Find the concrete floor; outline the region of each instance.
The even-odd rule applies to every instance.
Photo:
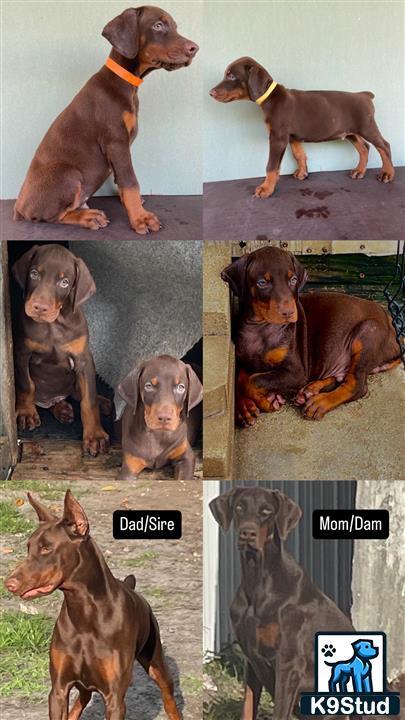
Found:
[[[90,207],[102,210],[106,213],[111,222],[106,228],[93,231],[75,226],[59,224],[42,223],[32,223],[25,221],[16,222],[12,220],[14,200],[1,200],[0,205],[0,216],[1,240],[20,240],[33,241],[46,240],[50,241],[67,240],[140,240],[144,239],[157,240],[202,240],[202,196],[157,196],[144,196],[144,207],[157,215],[162,225],[161,231],[152,232],[145,236],[136,234],[129,226],[127,215],[119,200],[118,196],[110,197],[92,197],[88,203]]]
[[[351,180],[348,171],[320,172],[310,174],[306,180],[300,182],[288,175],[282,175],[273,196],[263,201],[253,197],[255,188],[264,178],[254,178],[208,183],[204,184],[204,240],[218,241],[285,240],[384,240],[388,238],[403,239],[405,235],[405,167],[396,168],[395,182],[384,186],[376,180],[378,169],[369,169],[362,180]]]
[[[401,366],[392,371],[369,377],[369,395],[364,399],[341,406],[327,415],[320,423],[302,419],[299,409],[289,406],[276,413],[261,416],[253,428],[236,430],[235,447],[234,478],[240,480],[370,480],[400,481],[405,479],[405,447],[404,443],[405,413],[405,373]]]

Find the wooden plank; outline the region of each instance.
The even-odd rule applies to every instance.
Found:
[[[232,242],[232,255],[235,257],[246,254],[266,245],[270,245],[283,248],[297,254],[357,254],[359,253],[371,256],[388,255],[395,254],[397,249],[397,241],[390,240],[382,241],[370,240],[372,241],[354,241],[350,240],[330,241],[316,241],[294,240],[287,241],[271,240],[265,242],[261,240],[254,240],[246,242]],[[403,241],[401,241],[401,248],[402,250]]]
[[[1,430],[0,467],[0,478],[3,479],[7,477],[9,469],[16,463],[18,451],[17,442],[17,434],[15,418],[14,368],[13,361],[13,348],[11,318],[9,285],[8,280],[8,253],[7,244],[4,240],[0,245],[0,263],[1,267],[0,280],[0,343],[1,351],[0,355],[1,401]]]

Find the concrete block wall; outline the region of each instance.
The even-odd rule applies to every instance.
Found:
[[[204,248],[203,262],[204,268],[203,301],[204,369],[204,479],[228,479],[232,478],[234,426],[234,384],[235,362],[234,346],[231,340],[230,300],[228,286],[220,279],[220,273],[231,260],[231,252],[230,245],[206,244]]]

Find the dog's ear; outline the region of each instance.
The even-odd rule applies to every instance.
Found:
[[[296,288],[298,292],[303,288],[306,283],[308,279],[308,274],[304,266],[299,262],[295,256],[291,252],[291,256],[295,274],[298,280]]]
[[[203,387],[201,382],[193,368],[189,365],[185,364],[188,382],[188,387],[185,400],[184,408],[187,416],[189,415],[190,410],[196,406],[201,402],[203,395]]]
[[[247,75],[247,88],[249,96],[252,101],[255,101],[263,95],[271,84],[271,77],[265,69],[259,65],[255,64],[248,68]]]
[[[32,496],[30,492],[28,492],[27,495],[29,503],[33,507],[36,512],[39,521],[44,522],[54,522],[58,518],[52,513],[43,505],[37,500]]]
[[[104,28],[101,35],[106,38],[115,49],[125,57],[131,59],[136,57],[139,49],[139,9],[132,8],[128,8],[108,23]]]
[[[135,413],[140,395],[139,380],[141,374],[145,366],[144,361],[134,368],[119,384],[117,389],[119,394],[129,405],[133,407],[133,413]]]
[[[228,283],[234,294],[239,297],[243,297],[245,291],[246,281],[246,272],[248,263],[249,255],[243,255],[228,266],[221,272],[221,279]]]
[[[34,257],[38,249],[39,245],[35,245],[25,253],[13,264],[12,268],[12,272],[15,279],[18,283],[23,289],[26,295],[26,289],[28,272],[31,266]]]
[[[236,500],[240,494],[245,488],[241,487],[236,487],[219,496],[210,502],[209,507],[215,519],[225,532],[228,531],[233,518],[233,512]]]
[[[69,488],[66,492],[64,502],[64,512],[62,520],[63,525],[67,527],[69,534],[74,536],[83,538],[87,536],[89,532],[89,524],[88,519],[81,505],[73,496]]]
[[[277,490],[272,491],[272,493],[277,499],[278,507],[275,518],[275,523],[280,539],[285,540],[291,531],[298,523],[302,515],[302,512],[300,508],[293,500],[283,493]]]
[[[91,297],[96,292],[96,286],[93,278],[86,264],[80,257],[75,257],[75,281],[71,292],[72,294],[72,303],[73,311]]]

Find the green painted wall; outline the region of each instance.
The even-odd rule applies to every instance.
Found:
[[[403,49],[404,3],[390,0],[356,2],[341,0],[334,1],[288,0],[258,2],[246,0],[242,2],[205,2],[204,25],[204,179],[208,181],[260,176],[264,175],[268,151],[267,134],[260,109],[252,102],[235,102],[226,106],[216,102],[206,94],[222,77],[225,68],[233,59],[249,54],[266,67],[276,80],[288,87],[303,89],[334,89],[350,91],[372,90],[375,94],[376,119],[382,133],[391,144],[394,164],[405,165],[404,144],[404,54]],[[348,169],[357,165],[357,152],[346,140],[319,144],[306,144],[310,171]],[[282,173],[291,173],[295,166],[289,148],[282,163]],[[378,167],[381,159],[374,149],[370,152],[369,167]]]
[[[126,8],[142,4],[123,0],[103,2],[99,1],[23,1],[3,2],[3,44],[2,97],[3,149],[2,198],[11,198],[17,195],[35,150],[52,121],[60,113],[91,75],[98,70],[109,53],[110,45],[100,34],[104,25]],[[175,72],[157,71],[148,76],[139,92],[140,102],[139,133],[132,149],[135,170],[144,193],[171,194],[195,194],[201,192],[201,177],[202,57],[200,52],[190,67]],[[159,0],[158,5],[174,16],[181,34],[202,44],[202,2]],[[99,192],[104,195],[115,191],[111,180]]]

